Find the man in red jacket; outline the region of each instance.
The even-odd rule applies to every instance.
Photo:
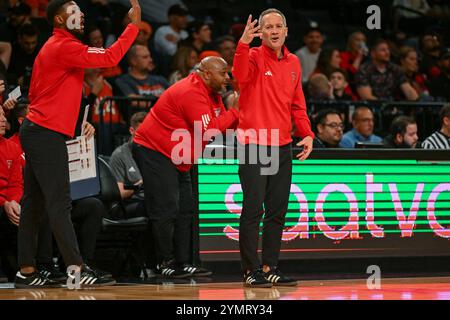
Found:
[[[2,242],[6,241],[9,243],[8,239],[13,239],[15,234],[17,233],[17,229],[11,226],[19,224],[20,214],[20,201],[22,196],[23,190],[22,165],[21,160],[21,150],[15,143],[4,138],[7,120],[3,109],[0,105],[0,236]],[[4,274],[0,268],[0,279],[4,278]]]
[[[237,47],[234,61],[233,74],[241,89],[239,123],[237,134],[238,141],[245,158],[240,159],[239,174],[243,192],[243,206],[240,218],[239,242],[245,286],[254,286],[268,287],[275,285],[297,285],[296,281],[282,274],[277,267],[282,235],[289,198],[292,172],[291,127],[291,117],[293,117],[298,133],[303,139],[298,145],[303,147],[303,151],[296,156],[301,160],[306,159],[311,151],[314,136],[306,111],[306,105],[301,85],[301,68],[298,58],[289,52],[284,44],[288,31],[285,17],[278,9],[268,9],[259,16],[259,25],[249,16],[246,27]],[[259,223],[264,213],[264,220],[262,246],[262,270],[258,256]],[[259,47],[250,49],[249,45],[255,37],[260,37],[263,44]],[[271,160],[269,164],[261,156],[265,153]]]
[[[132,152],[143,178],[146,209],[150,218],[157,251],[158,271],[165,277],[182,278],[192,276],[208,275],[212,272],[199,267],[195,267],[190,264],[190,250],[193,208],[191,182],[189,170],[200,155],[205,145],[214,134],[236,126],[238,117],[237,105],[226,111],[219,93],[224,90],[229,80],[226,61],[218,57],[207,57],[201,61],[198,71],[192,73],[186,78],[178,82],[164,92],[136,132],[132,148]]]
[[[71,204],[68,159],[66,143],[67,138],[73,137],[81,103],[83,81],[85,68],[103,68],[117,65],[134,41],[139,31],[137,25],[141,20],[141,13],[138,0],[130,0],[132,7],[129,12],[131,22],[116,43],[107,49],[89,47],[82,44],[76,36],[83,33],[84,16],[75,2],[67,0],[52,0],[47,7],[47,19],[54,28],[53,34],[41,49],[34,63],[29,93],[30,111],[20,130],[20,141],[26,156],[26,163],[24,175],[24,194],[18,234],[18,261],[20,269],[15,278],[15,286],[20,288],[53,286],[57,284],[36,272],[37,233],[41,215],[47,212],[52,231],[65,263],[72,270],[80,275],[80,283],[82,287],[115,284],[114,280],[101,278],[96,272],[85,265],[80,254],[75,233],[71,220]],[[70,278],[75,278],[74,274],[68,274]]]

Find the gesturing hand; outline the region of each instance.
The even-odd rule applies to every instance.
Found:
[[[301,161],[307,159],[312,150],[313,146],[313,141],[312,137],[308,136],[307,136],[296,145],[298,146],[302,146],[303,148],[303,150],[298,154],[295,156]]]
[[[259,22],[255,19],[252,23],[252,15],[249,15],[245,29],[241,38],[240,41],[245,44],[250,44],[256,36],[257,37],[261,38],[263,34],[257,31],[260,31],[260,26],[256,26],[257,22]]]
[[[130,0],[131,8],[128,13],[128,15],[131,21],[131,23],[135,24],[135,25],[141,22],[141,9],[138,0]]]

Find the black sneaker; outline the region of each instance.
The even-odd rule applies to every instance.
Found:
[[[29,275],[22,275],[19,270],[15,276],[14,287],[19,289],[22,288],[60,288],[62,284],[43,276],[40,272],[35,272]]]
[[[268,281],[264,276],[263,272],[261,269],[257,269],[244,275],[244,286],[249,287],[260,287],[267,288],[272,287],[272,282]]]
[[[54,281],[57,282],[63,282],[65,283],[67,279],[67,275],[59,270],[59,268],[53,264],[39,264],[37,267],[38,272],[44,277]]]
[[[278,268],[274,267],[269,271],[264,273],[264,277],[274,285],[277,286],[297,286],[298,282],[297,281],[282,274],[280,270]]]
[[[157,274],[167,278],[186,278],[192,276],[191,272],[186,271],[181,267],[177,266],[173,261],[167,263],[163,262],[162,264],[157,266]]]
[[[95,269],[91,269],[88,265],[83,265],[82,267],[82,271],[80,277],[80,282],[81,288],[96,287],[107,286],[111,286],[116,284],[116,282],[113,278],[109,277],[103,277],[101,273]],[[69,277],[74,277],[73,275],[69,275]]]
[[[212,275],[212,271],[202,267],[196,266],[191,265],[191,264],[186,263],[182,265],[182,269],[187,272],[188,272],[193,276],[195,277],[208,276]]]

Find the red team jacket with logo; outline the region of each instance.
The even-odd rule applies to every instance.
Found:
[[[67,136],[73,137],[80,107],[85,68],[97,68],[112,67],[118,64],[133,43],[139,31],[135,25],[129,24],[119,39],[108,49],[88,47],[67,31],[55,27],[53,34],[40,51],[34,63],[29,93],[30,104],[29,120],[41,126],[63,134]]]
[[[292,141],[291,135],[292,125],[291,118],[292,116],[297,129],[296,134],[302,137],[310,136],[314,138],[314,134],[311,130],[311,125],[306,112],[306,104],[301,84],[301,68],[298,58],[289,52],[287,48],[283,46],[283,58],[279,59],[273,50],[264,45],[250,49],[249,45],[239,42],[237,47],[232,71],[235,78],[238,82],[241,90],[239,101],[239,121],[237,136],[239,142],[245,144],[249,143],[265,145],[282,146],[288,144]],[[272,129],[279,129],[279,138],[272,141],[270,133]]]
[[[23,192],[22,160],[22,154],[20,148],[13,142],[0,136],[0,207],[3,207],[5,202],[14,200],[19,203],[21,199]]]
[[[216,129],[222,132],[236,125],[238,117],[238,113],[235,109],[225,110],[221,97],[218,93],[213,92],[196,73],[191,73],[188,77],[178,82],[167,89],[152,108],[144,121],[137,130],[134,140],[135,143],[156,151],[173,160],[172,157],[172,150],[183,145],[184,150],[189,150],[190,154],[189,161],[179,164],[175,164],[179,171],[188,171],[191,167],[195,158],[194,151],[194,122],[197,122],[196,133],[197,140],[202,139],[200,152],[202,151],[207,143],[210,137],[201,138],[207,129]],[[190,135],[191,139],[174,139],[172,142],[172,133],[179,128]],[[187,156],[181,152],[180,155]]]

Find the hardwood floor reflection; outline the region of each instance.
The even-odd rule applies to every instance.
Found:
[[[230,283],[198,283],[194,280],[186,283],[176,284],[169,281],[163,281],[157,284],[121,284],[116,286],[82,290],[50,289],[23,290],[8,288],[8,285],[3,285],[0,290],[0,299],[31,300],[122,300],[126,299],[141,300],[256,300],[406,300],[450,300],[450,277],[443,278],[410,278],[388,279],[383,280],[380,289],[368,290],[365,279],[338,281],[302,281],[298,287],[275,287],[267,289],[263,288],[255,289],[244,288],[241,283],[236,282]]]

